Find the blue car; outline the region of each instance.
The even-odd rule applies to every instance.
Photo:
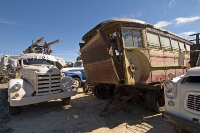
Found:
[[[74,67],[65,68],[61,69],[61,72],[64,73],[65,76],[71,77],[75,80],[76,84],[77,87],[81,87],[86,80],[86,76],[83,66],[82,60],[78,60],[80,61],[76,61],[74,64]]]

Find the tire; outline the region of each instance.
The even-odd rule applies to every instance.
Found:
[[[160,96],[160,95],[165,95],[164,94],[160,94],[163,92],[153,91],[152,95],[151,96],[151,103],[152,107],[155,112],[160,113],[165,110],[164,106],[163,102],[164,104],[164,96],[163,97],[162,99]],[[161,100],[162,102],[163,103],[160,102]]]
[[[151,95],[152,97],[153,90],[148,90],[146,93],[145,98],[145,102],[147,109],[153,111],[153,108],[151,104]]]
[[[71,97],[66,97],[68,98],[63,98],[62,100],[62,104],[66,105],[70,105],[70,103]]]
[[[180,128],[181,127],[176,126],[172,126],[174,127],[174,131],[177,133],[189,133],[189,132],[185,130]]]
[[[102,99],[106,99],[110,97],[110,89],[109,85],[102,84],[100,85],[96,88],[96,93],[97,97],[101,98]]]
[[[76,83],[76,87],[80,88],[81,86],[81,80],[78,78],[72,78],[74,79]]]
[[[95,93],[94,94],[97,98],[101,98],[100,94],[101,96],[100,88],[99,90],[100,86],[101,85],[97,85],[96,87],[95,85],[94,91]]]
[[[97,98],[101,98],[97,95],[97,90],[99,86],[100,85],[97,85],[92,88],[92,92]]]
[[[116,85],[115,87],[115,85],[111,85],[109,88],[109,92],[111,96],[114,95]]]
[[[21,111],[21,106],[10,106],[10,103],[9,106],[9,114],[12,115],[16,115],[20,113]]]

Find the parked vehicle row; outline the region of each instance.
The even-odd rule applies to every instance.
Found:
[[[16,56],[4,56],[1,61],[2,65],[2,69],[5,75],[9,72],[14,73],[16,79],[11,79],[8,84],[9,110],[10,114],[19,114],[21,106],[50,100],[60,98],[64,104],[69,104],[70,97],[76,95],[78,87],[83,87],[86,93],[89,87],[96,97],[101,99],[110,98],[110,100],[99,116],[104,116],[116,110],[126,102],[133,98],[136,102],[144,99],[148,109],[159,113],[163,112],[163,118],[174,125],[177,132],[182,132],[187,131],[196,133],[200,133],[200,92],[199,88],[200,78],[200,57],[197,59],[198,52],[196,50],[197,43],[192,42],[175,34],[142,21],[131,19],[125,19],[119,18],[104,21],[100,23],[95,27],[88,31],[82,38],[84,43],[79,43],[82,60],[75,62],[73,67],[62,68],[64,61],[62,58],[51,56],[49,46],[58,41],[43,45],[46,48],[41,55],[41,50],[37,44],[41,42],[42,38],[37,41],[28,48],[23,54]],[[199,44],[199,33],[196,40]]]

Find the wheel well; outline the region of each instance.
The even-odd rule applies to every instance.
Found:
[[[80,80],[80,77],[76,75],[77,76],[72,76],[72,78],[79,78]]]

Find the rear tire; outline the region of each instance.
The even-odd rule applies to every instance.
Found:
[[[10,103],[9,106],[9,114],[12,115],[16,115],[20,113],[21,111],[21,106],[10,106]]]
[[[70,105],[70,103],[71,97],[66,97],[68,98],[63,98],[62,101],[63,104],[66,105]]]
[[[159,92],[154,90],[151,96],[151,103],[152,107],[155,112],[160,113],[165,110],[164,105],[165,101],[164,103],[164,94],[161,93],[163,92]]]
[[[76,87],[80,88],[81,86],[81,80],[78,78],[72,78],[75,80],[76,86]]]
[[[96,91],[97,97],[98,97],[102,99],[106,99],[110,97],[110,89],[109,85],[103,84],[99,85],[96,89]]]
[[[146,93],[145,98],[145,102],[147,109],[153,111],[153,109],[151,103],[151,98],[153,91],[154,90],[148,90]]]

